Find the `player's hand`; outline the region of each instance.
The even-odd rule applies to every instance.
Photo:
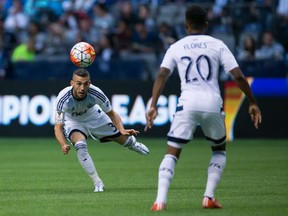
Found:
[[[258,129],[259,124],[262,122],[262,117],[261,112],[258,106],[254,104],[251,104],[249,107],[249,112],[251,119],[251,120],[253,123],[256,129]]]
[[[155,107],[151,107],[146,113],[146,127],[145,125],[144,131],[148,131],[147,130],[152,128],[154,121],[157,116],[158,113],[156,108]]]
[[[71,148],[69,145],[63,145],[61,146],[62,152],[64,155],[67,155]]]
[[[126,136],[136,135],[137,136],[140,132],[136,130],[132,129],[126,129],[120,132],[122,133],[122,134]]]

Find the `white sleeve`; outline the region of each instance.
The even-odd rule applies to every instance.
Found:
[[[164,67],[170,70],[170,74],[171,74],[176,66],[176,63],[173,57],[173,53],[171,45],[170,47],[166,52],[163,59],[161,64],[160,67]]]
[[[225,72],[227,73],[233,69],[239,66],[234,56],[227,46],[223,43],[221,48],[220,49],[220,60],[221,64],[223,67]]]

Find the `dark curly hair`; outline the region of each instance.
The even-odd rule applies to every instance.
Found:
[[[186,21],[189,25],[195,29],[201,29],[206,25],[207,19],[207,14],[205,9],[197,5],[192,5],[194,6],[189,6],[186,11],[185,15],[186,19]]]

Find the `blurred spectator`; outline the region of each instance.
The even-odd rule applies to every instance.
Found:
[[[50,10],[54,15],[58,17],[63,13],[62,6],[62,1],[41,0],[40,0],[25,0],[25,6],[24,4],[25,12],[25,13],[29,15],[30,16],[35,16],[39,10],[43,9]]]
[[[145,71],[142,78],[145,80],[150,79],[154,79],[156,74],[157,67],[156,62],[157,64],[157,57],[160,53],[158,52],[162,50],[161,43],[161,41],[157,33],[153,31],[148,31],[143,20],[138,20],[135,26],[135,29],[132,36],[132,43],[131,47],[130,52],[125,53],[123,52],[121,53],[121,57],[125,59],[133,59],[131,58],[141,59],[145,61]]]
[[[116,31],[115,40],[115,46],[117,50],[117,51],[121,56],[121,52],[126,52],[130,50],[130,47],[132,43],[132,37],[133,31],[129,24],[124,20],[119,20],[117,24]]]
[[[150,14],[150,9],[148,5],[144,4],[140,4],[138,8],[138,19],[140,20],[144,20],[146,28],[150,31],[155,29],[155,25],[156,25],[154,20],[155,20],[152,16],[151,12]]]
[[[256,49],[257,47],[255,38],[251,35],[248,35],[244,38],[243,43],[238,49],[237,58],[237,59],[241,61],[254,60],[255,60],[256,56],[255,55]]]
[[[93,6],[94,3],[99,1],[95,0],[72,0],[74,3],[74,9],[77,11],[85,12],[85,13],[89,14],[90,10]]]
[[[44,53],[48,57],[54,57],[54,55],[63,55],[67,54],[67,42],[65,39],[65,32],[62,26],[58,23],[50,23],[48,27],[47,37],[46,37]]]
[[[137,20],[137,16],[135,10],[134,11],[131,2],[126,0],[122,2],[121,0],[118,4],[119,16],[118,14],[118,18],[117,16],[118,20],[124,20],[129,26],[133,28],[134,27]]]
[[[35,42],[33,38],[29,38],[27,41],[20,44],[14,49],[12,55],[12,59],[11,59],[13,63],[17,62],[28,61],[34,61],[36,56],[35,46]]]
[[[0,40],[0,80],[4,79],[6,75],[5,59],[4,49],[3,46],[3,41],[1,37]]]
[[[163,50],[161,51],[165,52],[174,42],[178,40],[177,34],[174,28],[173,28],[167,23],[164,22],[160,24],[159,29],[159,38],[161,39],[162,43]]]
[[[65,28],[65,36],[69,42],[74,43],[75,39],[75,35],[78,33],[79,29],[78,19],[79,19],[78,15],[74,9],[72,1],[64,1],[62,4],[63,11],[64,11],[62,15],[61,15],[59,19],[59,23]]]
[[[287,52],[288,50],[288,1],[286,0],[279,0],[279,2],[277,6],[276,15],[276,19],[275,21],[276,27],[279,33],[278,34],[279,42],[281,42],[284,46]]]
[[[93,28],[95,28],[97,36],[96,34],[95,37],[99,38],[101,34],[106,34],[112,31],[113,28],[115,27],[114,18],[110,12],[108,10],[105,4],[103,3],[98,3],[93,6],[93,18],[92,20],[93,24]]]
[[[78,34],[82,39],[82,41],[84,41],[88,42],[92,44],[96,44],[99,40],[99,34],[95,28],[93,28],[93,25],[91,20],[88,16],[87,18],[79,19],[79,29]]]
[[[259,6],[261,15],[262,31],[270,31],[274,28],[275,22],[274,24],[275,10],[277,3],[278,0],[262,0],[260,1],[259,2]]]
[[[114,44],[114,35],[112,34],[104,34],[102,35],[101,35],[98,46],[96,47],[95,48],[96,53],[97,57],[104,61],[109,61],[112,59],[117,57],[117,53]]]
[[[32,20],[36,22],[38,22],[43,26],[47,26],[49,22],[54,22],[60,17],[63,12],[62,7],[62,1],[41,0],[40,0],[26,0],[24,7],[25,14],[27,14],[30,18]]]
[[[112,34],[102,34],[99,41],[98,46],[95,47],[95,49],[97,57],[99,63],[99,67],[102,73],[108,73],[110,70],[111,64],[110,66],[110,61],[116,58],[117,56],[116,50],[114,44],[114,35]]]
[[[30,22],[27,28],[26,36],[25,37],[25,41],[26,41],[30,38],[34,39],[35,41],[35,50],[37,54],[41,54],[43,51],[45,47],[46,35],[40,28],[39,24],[34,22]]]
[[[256,50],[256,58],[259,59],[264,59],[283,60],[284,58],[284,50],[283,46],[279,43],[275,41],[274,37],[272,32],[269,32],[267,31],[263,33],[262,42],[260,49]]]
[[[231,34],[232,34],[233,28],[234,23],[231,14],[231,8],[227,5],[228,1],[226,0],[215,0],[215,2],[213,6],[208,8],[207,18],[209,23],[207,31],[208,34],[218,33]],[[233,14],[234,12],[232,8]]]
[[[29,19],[27,15],[23,12],[23,8],[22,5],[21,0],[13,0],[13,4],[9,9],[7,17],[5,18],[4,25],[4,30],[9,33],[14,35],[17,39],[19,41],[21,41],[22,37],[21,39],[22,34],[26,29],[28,25],[29,21]]]
[[[160,39],[156,33],[155,31],[149,31],[146,26],[145,23],[146,22],[142,20],[138,20],[135,26],[135,29],[132,38],[132,51],[136,53],[140,53],[138,52],[145,53],[155,53],[160,50],[161,43]]]
[[[248,7],[244,7],[242,11],[245,16],[243,16],[244,24],[243,22],[243,27],[242,31],[247,32],[261,32],[263,28],[261,21],[261,14],[260,9],[255,1],[253,1],[246,6]]]

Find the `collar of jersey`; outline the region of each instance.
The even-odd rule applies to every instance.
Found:
[[[192,34],[188,34],[188,36],[193,36],[202,35],[206,35],[202,33],[190,33]]]

